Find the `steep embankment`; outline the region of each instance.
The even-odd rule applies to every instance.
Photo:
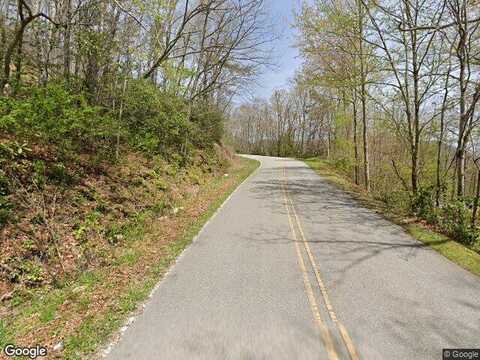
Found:
[[[234,158],[224,148],[216,147],[208,151],[197,150],[188,165],[131,152],[123,156],[119,163],[95,161],[94,155],[79,156],[71,161],[57,161],[56,154],[45,147],[19,144],[12,139],[4,138],[1,147],[3,158],[2,171],[9,184],[9,194],[3,196],[0,259],[0,347],[10,342],[23,346],[35,344],[47,345],[50,355],[76,359],[92,351],[112,333],[149,293],[171,263],[190,241],[201,226],[223,200],[256,166],[255,162]]]

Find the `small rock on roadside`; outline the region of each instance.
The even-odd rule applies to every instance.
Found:
[[[0,298],[0,302],[6,301],[11,299],[13,296],[13,292],[14,291],[3,294]]]
[[[83,286],[78,286],[73,289],[72,292],[76,294],[76,293],[83,292],[86,288],[86,286],[82,285]]]
[[[120,241],[122,241],[124,238],[125,237],[121,234],[117,234],[113,237],[115,237],[115,240]]]
[[[223,177],[228,177],[230,175],[227,173],[223,175],[225,176]]]
[[[53,346],[53,351],[56,352],[60,352],[64,350],[64,345],[63,341],[61,341],[57,343]]]

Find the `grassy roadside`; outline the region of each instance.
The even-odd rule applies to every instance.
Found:
[[[399,214],[394,212],[390,209],[382,202],[373,198],[360,187],[351,182],[350,180],[341,174],[325,161],[317,158],[310,158],[301,160],[331,183],[340,188],[348,193],[360,203],[364,206],[380,214],[389,220],[403,227],[411,236],[432,248],[460,266],[475,274],[480,276],[480,254],[445,236],[434,231],[418,222],[410,221],[406,218],[406,214]]]
[[[13,298],[10,305],[13,311],[0,313],[0,348],[10,342],[20,345],[43,344],[49,348],[49,358],[79,359],[91,356],[99,346],[105,343],[110,337],[125,321],[128,316],[137,309],[139,304],[147,298],[153,288],[176,258],[191,241],[204,224],[240,183],[258,167],[258,161],[237,158],[233,163],[227,176],[217,176],[204,183],[195,195],[184,199],[173,214],[159,217],[152,213],[141,213],[131,225],[128,231],[136,241],[130,241],[115,254],[115,261],[108,265],[92,271],[84,272],[80,276],[67,280],[62,286],[52,289],[33,289],[30,300],[23,302],[22,298]],[[53,345],[62,343],[63,351],[52,352]]]

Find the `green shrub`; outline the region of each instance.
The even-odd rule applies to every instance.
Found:
[[[70,185],[74,183],[74,179],[73,175],[71,175],[63,163],[57,163],[57,164],[53,164],[48,170],[48,178],[55,182],[55,183],[60,184]]]
[[[411,198],[409,193],[403,190],[394,190],[390,191],[382,192],[378,194],[378,199],[384,202],[388,209],[398,211],[398,210],[411,212]]]
[[[15,124],[15,118],[11,115],[12,101],[13,101],[11,98],[3,97],[0,96],[0,131],[12,132],[14,130]]]
[[[123,240],[124,240],[126,232],[127,232],[128,224],[112,224],[105,232],[105,236],[107,240],[110,245],[116,245]]]
[[[190,136],[192,128],[191,123],[188,121],[186,107],[183,101],[179,98],[159,91],[150,81],[144,80],[133,80],[129,85],[124,100],[125,104],[124,115],[124,124],[128,130],[132,145],[136,148],[152,155],[159,154],[166,156],[173,152],[185,152],[184,146],[186,141]]]
[[[176,153],[181,159],[179,163],[184,166],[188,163],[187,159],[195,148],[205,148],[220,140],[223,133],[223,117],[217,108],[206,105],[197,105],[190,110],[182,98],[159,90],[152,82],[143,80],[130,80],[123,99],[118,95],[117,102],[123,104],[123,115],[119,121],[119,106],[113,111],[89,104],[87,95],[81,93],[73,93],[61,84],[51,84],[24,89],[20,89],[17,98],[0,99],[0,130],[6,131],[25,139],[42,140],[46,143],[57,146],[61,154],[74,150],[87,150],[109,156],[114,153],[116,139],[119,135],[122,144],[128,143],[134,148],[152,156],[159,154],[169,160]],[[0,148],[0,158],[7,156],[11,158],[19,155],[16,151],[28,150],[22,143],[16,147]],[[55,179],[68,180],[59,168],[53,172]]]
[[[440,223],[441,227],[452,237],[458,241],[470,245],[476,242],[479,237],[478,230],[471,227],[471,212],[464,200],[457,200],[447,204],[442,209],[442,213]]]
[[[4,171],[0,169],[0,196],[8,195],[10,192],[10,182]]]
[[[224,118],[220,111],[210,105],[198,104],[189,110],[184,100],[169,93],[159,91],[157,87],[148,80],[132,80],[128,87],[124,99],[124,117],[122,122],[126,129],[132,145],[140,150],[152,155],[161,154],[170,160],[176,161],[175,156],[179,157],[178,162],[184,167],[187,163],[186,159],[190,156],[194,148],[207,148],[216,142],[220,142],[223,132],[223,126]]]
[[[60,84],[50,84],[46,86],[40,86],[21,90],[19,98],[0,101],[0,128],[23,136],[39,138],[52,144],[60,145],[67,150],[71,147],[93,147],[103,139],[111,137],[112,121],[100,107],[89,105],[84,95],[71,93]]]
[[[46,166],[44,161],[40,160],[34,160],[33,165],[34,171],[32,179],[35,184],[40,188],[43,188],[46,182],[46,175],[45,177],[46,171]]]
[[[154,213],[158,215],[162,215],[166,214],[171,207],[172,207],[169,201],[165,199],[162,199],[152,206],[151,209]]]
[[[168,190],[169,186],[168,182],[164,179],[162,177],[158,176],[155,180],[155,184],[158,189],[163,191]]]
[[[7,265],[14,271],[8,272],[8,278],[11,282],[18,283],[23,283],[27,285],[32,287],[37,286],[41,284],[45,278],[45,272],[42,266],[36,261],[32,260],[27,260],[16,256],[6,259]]]
[[[4,226],[12,219],[13,215],[12,211],[13,209],[13,204],[10,203],[4,196],[0,194],[0,229]]]
[[[211,146],[214,142],[218,143],[221,141],[224,131],[224,118],[220,110],[210,104],[202,103],[193,108],[191,119],[194,127],[194,131],[192,139],[194,145],[201,148],[205,148]]]
[[[416,216],[425,220],[430,223],[436,223],[437,219],[436,220],[437,215],[435,211],[435,199],[434,186],[419,189],[416,195],[412,197],[412,201],[411,206],[412,211]]]
[[[28,285],[33,286],[37,286],[41,284],[45,278],[44,270],[38,263],[31,261],[25,261],[20,267],[22,273],[21,278],[22,282],[26,283]]]
[[[29,154],[32,150],[28,147],[28,143],[24,141],[24,142],[20,143],[16,141],[8,141],[0,144],[0,163],[10,160],[17,160],[23,158]]]
[[[345,174],[350,174],[352,169],[353,164],[352,163],[350,159],[346,158],[340,158],[335,160],[334,159],[333,165],[334,167]]]

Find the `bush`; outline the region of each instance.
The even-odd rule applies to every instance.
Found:
[[[74,183],[74,175],[70,174],[65,165],[61,163],[56,163],[58,164],[53,164],[48,170],[48,178],[54,182],[58,184],[70,185]]]
[[[10,191],[10,182],[9,180],[3,171],[0,168],[0,196],[8,195]]]
[[[465,202],[462,200],[458,200],[447,204],[442,208],[442,212],[440,225],[444,231],[445,231],[456,240],[466,244],[471,245],[477,241],[479,237],[478,230],[471,227],[471,213]]]
[[[122,143],[128,143],[134,148],[151,155],[160,154],[169,160],[175,154],[180,154],[183,164],[194,148],[207,148],[215,142],[220,142],[223,132],[223,117],[220,111],[214,107],[204,104],[197,105],[190,111],[182,98],[159,90],[151,81],[140,79],[130,81],[123,98],[117,98],[117,104],[122,102],[123,112],[121,124],[118,124],[119,106],[113,111],[108,111],[103,107],[89,105],[87,95],[80,93],[74,94],[59,84],[52,84],[20,90],[17,98],[0,98],[0,130],[27,139],[42,140],[47,143],[56,145],[60,151],[81,150],[99,151],[103,149],[106,154],[111,153],[118,134],[122,139]],[[62,178],[63,174],[57,173]]]
[[[192,133],[192,126],[187,117],[186,106],[180,98],[162,93],[150,81],[144,80],[135,80],[130,83],[125,96],[124,123],[127,129],[131,144],[136,148],[150,154],[161,154],[167,157],[172,153],[184,152],[188,149],[184,149],[185,143]]]
[[[0,229],[6,225],[12,218],[13,214],[12,212],[13,206],[4,196],[0,194]]]
[[[194,148],[207,148],[216,142],[220,142],[223,132],[223,116],[219,110],[207,104],[199,104],[189,110],[184,100],[177,96],[164,92],[160,92],[154,84],[147,80],[131,80],[124,98],[124,116],[122,121],[127,133],[123,136],[128,136],[133,147],[152,155],[161,154],[170,161],[175,161],[184,165],[188,162],[185,158],[191,155]]]
[[[45,177],[46,169],[45,162],[42,160],[34,160],[33,163],[33,173],[32,180],[36,185],[39,188],[43,188],[46,182],[46,175]]]
[[[345,157],[337,159],[336,158],[333,162],[333,166],[340,171],[345,174],[350,174],[353,168],[353,165],[350,159]]]
[[[435,224],[437,221],[437,213],[435,207],[435,189],[432,185],[428,187],[419,189],[416,195],[412,199],[411,208],[413,213],[418,217],[425,220],[431,224]]]
[[[11,113],[12,103],[13,100],[9,98],[4,97],[0,97],[0,131],[12,132],[14,129],[15,122],[15,118],[9,113]]]
[[[0,143],[0,163],[10,160],[16,160],[24,157],[32,151],[28,146],[27,142],[20,143],[16,141],[8,141],[10,142]]]
[[[220,142],[223,135],[224,129],[223,125],[224,123],[224,118],[221,112],[215,107],[211,105],[203,103],[195,107],[192,112],[191,121],[193,122],[195,129],[193,141],[197,147],[205,148]]]
[[[103,139],[111,137],[112,133],[111,120],[100,107],[88,105],[86,98],[81,94],[72,94],[61,85],[51,84],[44,87],[35,87],[22,90],[18,98],[14,99],[3,99],[0,103],[0,129],[29,138],[33,137],[38,138],[52,144],[56,144],[67,150],[71,147],[95,147]]]
[[[390,191],[380,192],[377,196],[377,198],[384,202],[387,208],[391,210],[395,210],[396,211],[400,209],[403,212],[407,211],[411,211],[411,198],[409,193],[403,190],[394,190]]]

